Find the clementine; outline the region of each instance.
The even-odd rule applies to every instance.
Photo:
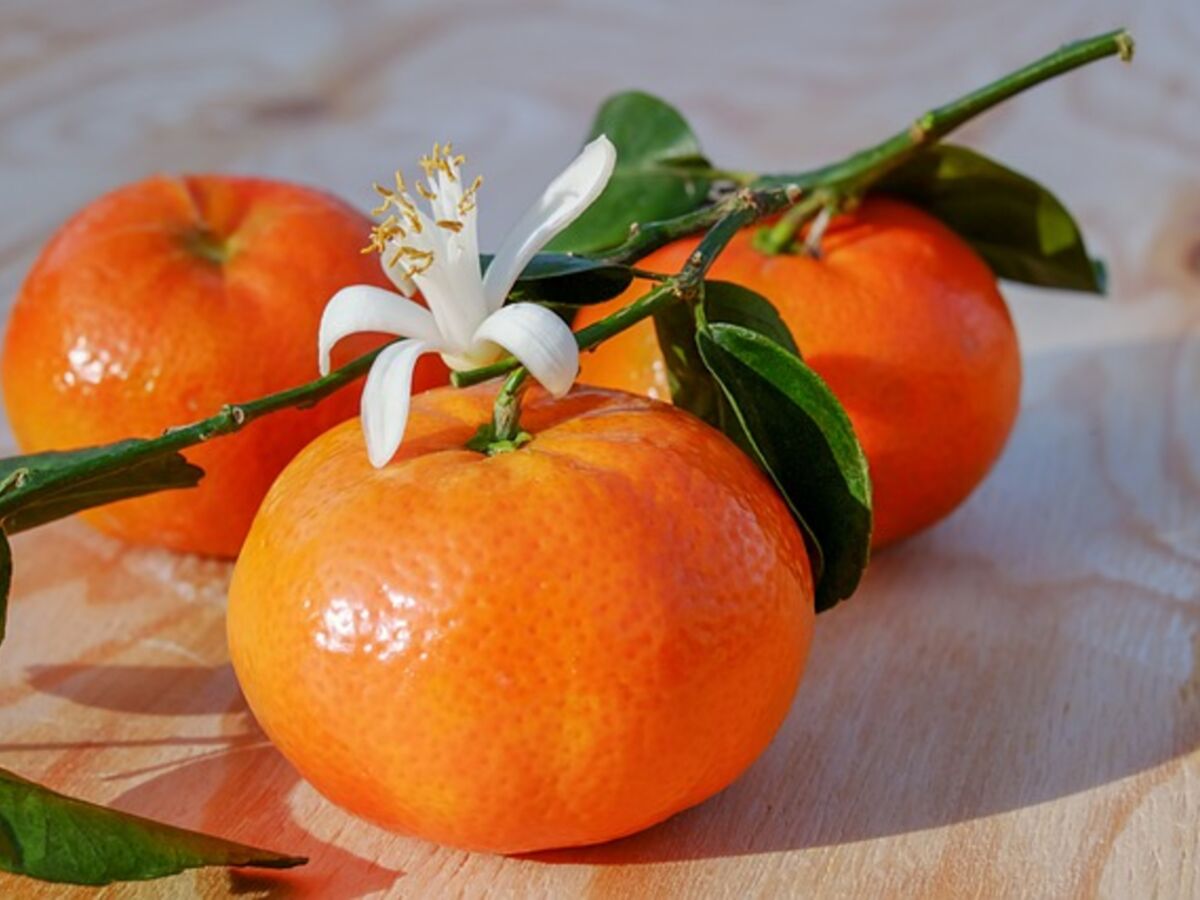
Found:
[[[800,254],[766,255],[753,246],[755,227],[739,233],[713,266],[709,277],[731,281],[759,292],[775,304],[809,364],[823,376],[845,407],[868,457],[873,484],[874,516],[873,546],[879,547],[910,535],[943,518],[968,496],[998,457],[1014,423],[1018,406],[1021,369],[1015,329],[992,272],[965,242],[937,220],[914,207],[886,198],[868,198],[855,212],[836,217],[823,237],[819,259]],[[660,355],[652,323],[647,320],[582,357],[580,381],[669,399],[666,368]],[[640,267],[663,273],[677,272],[699,241],[687,238],[662,248],[639,262]],[[621,298],[583,309],[576,323],[580,328],[627,304],[647,288],[636,283]]]
[[[261,506],[236,567],[229,597],[228,632],[232,662],[251,709],[281,751],[313,785],[337,804],[387,827],[450,845],[507,853],[604,841],[645,828],[725,788],[761,753],[789,708],[809,647],[814,614],[811,576],[801,534],[772,486],[748,458],[720,433],[686,413],[643,397],[586,388],[557,401],[531,392],[520,420],[533,439],[519,449],[489,457],[464,447],[489,413],[496,386],[437,390],[415,397],[404,443],[392,462],[379,470],[369,464],[358,422],[347,422],[315,440],[285,469]]]
[[[35,263],[15,301],[4,347],[3,374],[5,398],[14,436],[26,453],[93,445],[133,436],[149,436],[210,414],[227,402],[247,400],[318,376],[313,344],[324,305],[335,291],[351,283],[389,284],[376,258],[360,255],[371,222],[334,197],[306,187],[252,178],[204,175],[154,178],[120,188],[85,207],[52,238]],[[91,510],[84,517],[102,530],[130,541],[219,556],[236,555],[258,505],[278,471],[314,436],[356,413],[359,385],[346,388],[314,408],[277,414],[249,425],[243,433],[186,452],[207,474],[198,489],[157,494]],[[430,359],[417,379],[418,388],[444,382],[446,374],[438,361]],[[371,347],[369,340],[344,349],[347,360]]]

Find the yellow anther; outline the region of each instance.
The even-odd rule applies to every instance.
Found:
[[[454,154],[452,143],[447,142],[444,146],[435,142],[430,154],[421,157],[419,162],[429,181],[432,183],[437,173],[442,173],[452,182],[457,180],[457,170],[467,161],[463,154]]]
[[[371,228],[368,245],[362,249],[362,253],[375,252],[384,253],[390,241],[406,237],[406,232],[393,214],[386,219]]]
[[[432,180],[440,165],[441,155],[441,147],[436,141],[433,145],[431,154],[420,157],[419,164],[425,173],[427,179]]]
[[[401,171],[394,171],[394,187],[386,187],[377,183],[371,185],[382,201],[372,211],[374,216],[388,216],[371,230],[368,246],[361,252],[377,252],[384,254],[394,250],[388,258],[388,266],[402,263],[409,274],[421,274],[433,264],[433,253],[407,245],[395,246],[401,239],[423,233],[423,217],[408,192],[409,188]],[[427,181],[416,180],[412,189],[432,205],[440,198],[434,189],[439,173],[451,181],[457,181],[459,168],[467,161],[464,155],[454,153],[452,143],[435,143],[430,154],[421,157],[419,162]],[[478,175],[456,203],[457,213],[461,218],[476,208],[476,195],[483,181]],[[465,226],[460,219],[447,218],[435,221],[436,226],[457,233]]]
[[[476,195],[483,182],[482,175],[475,178],[470,187],[466,189],[458,203],[457,208],[460,216],[464,216],[476,207]]]
[[[382,199],[380,205],[372,209],[372,214],[377,216],[385,213],[390,207],[394,207],[401,212],[406,212],[413,209],[411,201],[407,194],[407,187],[401,171],[397,169],[394,174],[395,188],[388,188],[376,183],[372,184],[373,189]]]
[[[409,276],[418,275],[428,270],[434,261],[434,255],[431,251],[423,250],[407,245],[398,246],[388,261],[388,267],[394,267],[403,260],[408,260],[404,264],[404,269]]]
[[[393,201],[394,196],[392,191],[377,183],[372,183],[373,190],[382,197],[382,202],[376,207],[371,210],[372,215],[377,216],[384,214],[391,205]]]

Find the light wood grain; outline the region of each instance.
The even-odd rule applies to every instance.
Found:
[[[888,132],[917,112],[1072,38],[1126,23],[1140,40],[1134,67],[1106,63],[1023,98],[969,128],[963,138],[1053,186],[1081,216],[1096,251],[1108,258],[1115,288],[1109,302],[1009,289],[1027,359],[1022,416],[1004,459],[974,499],[936,530],[878,557],[859,596],[819,622],[814,654],[791,716],[765,756],[725,794],[649,832],[606,846],[513,860],[458,852],[376,831],[323,802],[263,740],[241,700],[224,652],[225,565],[120,546],[70,522],[18,538],[10,636],[0,656],[0,765],[116,807],[313,857],[308,868],[270,877],[207,872],[102,892],[107,896],[431,896],[1200,897],[1200,55],[1200,4],[1190,0],[1152,2],[797,4],[371,3],[125,1],[85,4],[2,1],[0,18],[0,296],[10,297],[50,229],[98,192],[156,170],[213,169],[268,174],[321,184],[365,205],[369,181],[412,159],[434,139],[453,138],[489,177],[481,212],[485,245],[493,242],[542,180],[573,152],[597,100],[614,89],[642,85],[681,105],[719,161],[769,170],[820,162]],[[25,897],[73,893],[0,878],[0,895]]]

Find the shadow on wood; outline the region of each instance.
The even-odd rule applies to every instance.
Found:
[[[360,897],[388,888],[403,874],[319,839],[296,822],[288,800],[299,779],[296,773],[260,733],[256,744],[233,746],[184,760],[119,795],[110,805],[125,810],[287,853],[310,857],[308,865],[285,872],[230,872],[230,891],[236,894],[264,892],[271,897]]]
[[[232,668],[229,664],[218,666],[168,666],[103,664],[99,665],[70,664],[66,665],[34,665],[27,668],[27,681],[35,690],[67,699],[74,703],[101,709],[145,715],[186,716],[221,714],[229,711],[231,703],[241,702]]]
[[[1192,400],[1200,375],[1200,341],[1107,348],[1036,358],[1028,364],[1043,395],[1028,401],[998,472],[963,510],[934,531],[878,556],[859,596],[819,620],[812,659],[791,714],[764,757],[724,794],[649,831],[606,845],[536,854],[530,858],[553,863],[628,864],[773,852],[850,843],[942,826],[1050,801],[1158,767],[1200,744],[1200,413]],[[1170,412],[1140,417],[1151,384],[1177,384],[1178,392],[1158,398]],[[1171,433],[1145,434],[1142,420]],[[1164,460],[1149,448],[1166,448]]]

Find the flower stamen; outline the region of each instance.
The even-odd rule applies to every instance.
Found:
[[[371,228],[368,245],[360,251],[365,254],[372,252],[384,253],[387,249],[390,242],[408,236],[394,214],[390,216]]]
[[[421,157],[419,162],[428,179],[431,183],[438,172],[444,174],[449,181],[453,182],[457,180],[457,170],[467,161],[464,154],[454,154],[452,142],[448,142],[443,146],[435,141],[431,154]]]
[[[482,175],[477,175],[471,185],[464,191],[462,196],[457,205],[457,210],[460,216],[465,216],[476,208],[477,203],[476,196],[483,183],[483,179]]]
[[[505,303],[526,264],[600,195],[615,166],[615,149],[606,137],[597,138],[548,186],[496,252],[485,272],[481,267],[476,234],[476,203],[483,178],[475,177],[469,186],[462,183],[461,169],[466,157],[455,153],[451,144],[434,144],[431,153],[419,160],[426,177],[407,185],[400,170],[395,171],[395,187],[373,186],[381,201],[374,213],[380,221],[372,227],[366,252],[380,252],[386,274],[399,290],[396,295],[372,285],[356,285],[339,290],[325,309],[318,335],[319,370],[329,372],[331,347],[350,333],[382,331],[405,339],[381,351],[362,391],[361,418],[371,464],[379,468],[389,462],[404,436],[415,362],[424,353],[438,353],[449,367],[460,370],[485,365],[510,352],[552,395],[563,396],[578,373],[578,345],[567,324],[553,311],[528,302]],[[428,203],[428,209],[418,209],[413,195]]]
[[[386,257],[388,267],[400,266],[408,278],[425,273],[433,264],[433,251],[410,245],[396,246],[410,235],[416,237],[424,232],[423,219],[415,204],[402,171],[394,171],[394,187],[386,187],[378,183],[372,185],[382,202],[371,211],[374,216],[388,216],[371,229],[368,245],[361,252],[377,252]],[[451,143],[435,143],[430,154],[421,157],[419,163],[426,176],[426,181],[416,180],[412,186],[413,190],[432,205],[437,203],[440,194],[435,190],[440,175],[450,182],[457,182],[460,169],[467,159],[464,154],[455,154]],[[433,221],[437,227],[458,234],[466,227],[466,217],[476,209],[478,192],[483,182],[482,176],[477,176],[469,187],[455,201],[451,194],[452,209],[460,218],[446,217]]]
[[[424,250],[408,245],[398,246],[388,262],[388,267],[394,267],[402,260],[406,260],[404,266],[409,277],[424,273],[433,265],[435,257],[432,251]]]
[[[394,174],[395,182],[395,189],[385,187],[377,183],[373,184],[373,190],[382,197],[382,202],[370,212],[376,216],[383,215],[390,208],[394,207],[407,223],[410,230],[418,234],[422,232],[422,228],[417,209],[408,193],[406,182],[401,171],[397,169]],[[418,192],[428,197],[422,185],[418,182],[417,187]]]

